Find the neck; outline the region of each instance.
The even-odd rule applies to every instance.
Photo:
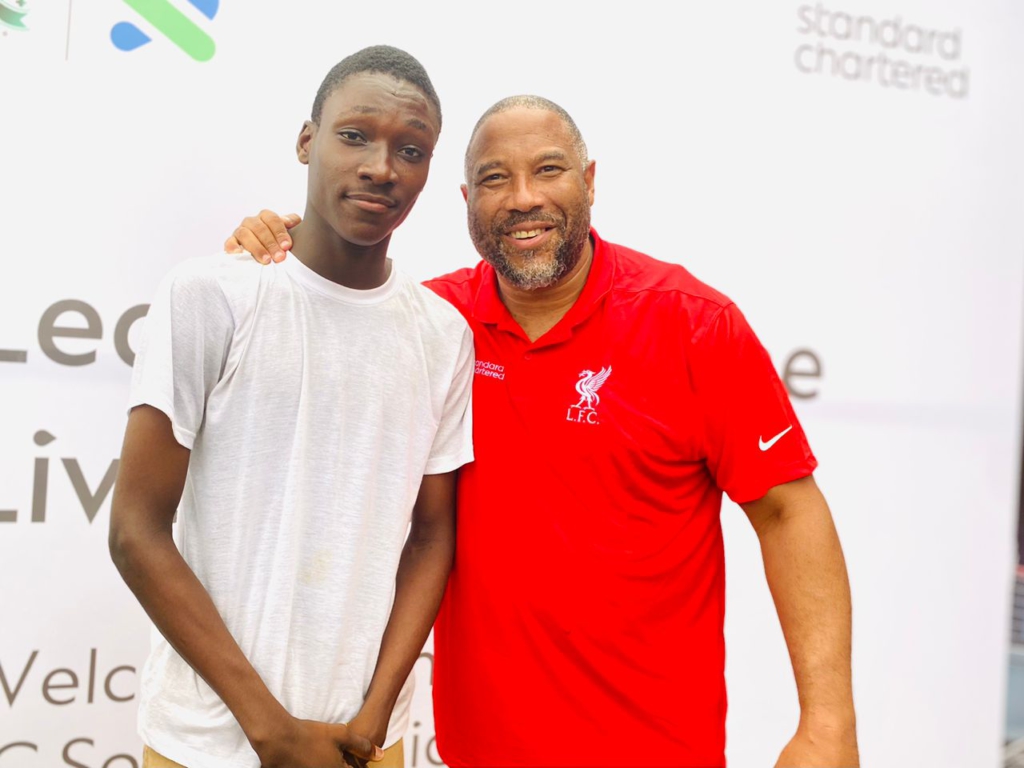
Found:
[[[522,328],[532,343],[541,337],[561,320],[580,296],[586,284],[593,258],[593,243],[588,239],[583,252],[574,268],[554,284],[544,288],[529,290],[514,286],[498,275],[499,295],[513,317]]]
[[[370,246],[359,246],[346,241],[307,204],[304,220],[289,232],[293,242],[293,254],[305,265],[323,277],[346,287],[358,290],[367,290],[379,287],[385,283],[390,273],[391,265],[387,252],[390,235],[380,242]]]

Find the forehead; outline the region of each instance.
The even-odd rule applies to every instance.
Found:
[[[540,154],[554,150],[561,151],[570,156],[575,156],[575,145],[570,131],[560,116],[548,110],[518,107],[489,116],[480,127],[469,148],[468,157],[471,165],[498,160],[509,162],[528,161]]]
[[[432,104],[425,94],[415,85],[385,73],[361,72],[350,76],[334,89],[324,103],[322,121],[331,122],[362,116],[393,119],[420,124],[412,126],[431,131],[435,136],[439,133],[438,117]]]

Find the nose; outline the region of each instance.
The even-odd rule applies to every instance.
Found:
[[[368,145],[366,153],[360,166],[358,172],[361,179],[369,182],[376,186],[394,185],[397,181],[398,177],[389,148],[384,144]]]
[[[512,178],[510,193],[507,203],[508,209],[523,212],[529,212],[541,207],[544,201],[532,177],[528,176],[517,175]]]

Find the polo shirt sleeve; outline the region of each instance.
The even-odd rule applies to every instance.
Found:
[[[803,430],[796,416],[787,393],[766,351],[735,304],[729,304],[719,310],[693,340],[693,378],[704,419],[704,452],[708,468],[717,485],[737,504],[759,499],[775,486],[810,475],[817,465]]]
[[[197,271],[187,262],[163,279],[144,322],[140,346],[133,365],[129,409],[145,404],[161,410],[170,420],[175,440],[190,451],[205,416],[206,401],[222,374],[233,329],[232,315],[226,299],[214,275]]]
[[[424,474],[440,474],[452,471],[473,461],[472,434],[472,391],[475,356],[472,332],[464,322],[463,332],[453,373]]]

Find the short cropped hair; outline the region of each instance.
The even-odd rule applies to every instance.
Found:
[[[439,126],[441,121],[441,107],[439,98],[425,69],[418,60],[403,50],[387,45],[369,46],[343,59],[330,70],[319,87],[313,103],[311,118],[314,123],[319,124],[324,104],[329,97],[345,80],[354,75],[362,73],[383,73],[409,83],[420,89],[437,111]]]

